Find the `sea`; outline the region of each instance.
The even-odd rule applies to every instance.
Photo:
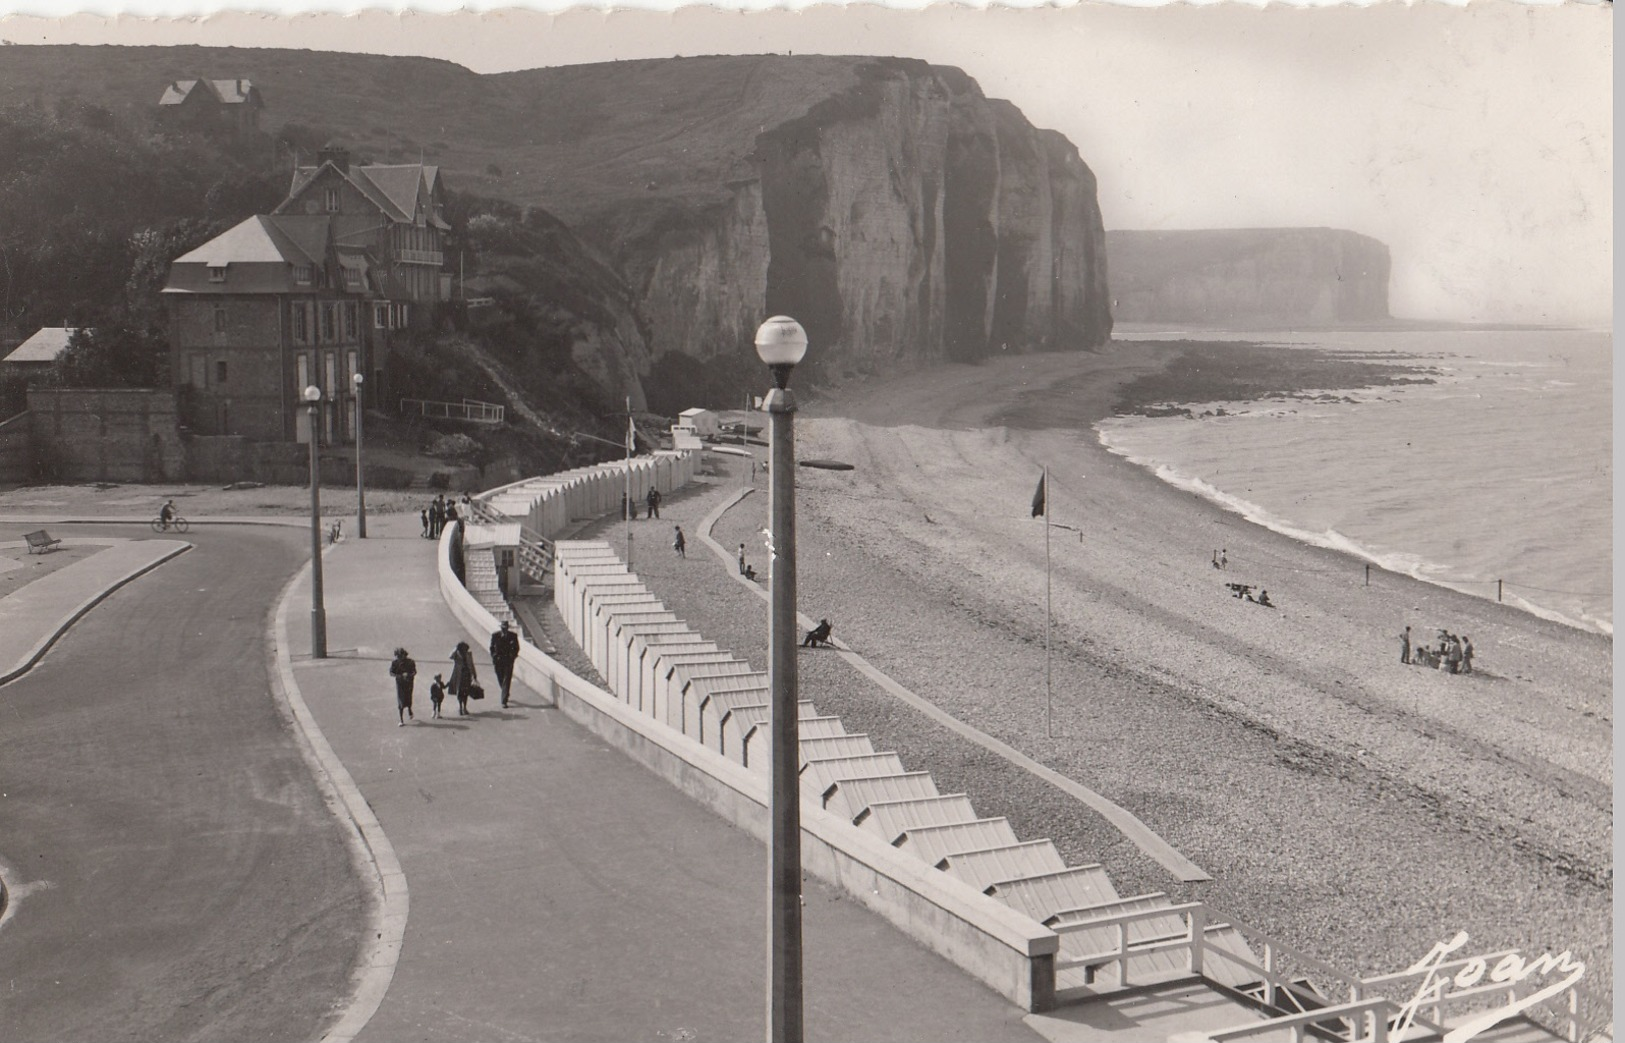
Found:
[[[1253,402],[1184,403],[1196,417],[1111,417],[1095,427],[1105,448],[1256,523],[1301,541],[1340,551],[1423,581],[1510,604],[1542,618],[1612,635],[1612,362],[1610,333],[1590,330],[1453,330],[1290,333],[1146,329],[1119,329],[1119,339],[1235,341],[1368,353],[1428,369],[1432,383],[1356,389],[1326,388],[1333,396]]]

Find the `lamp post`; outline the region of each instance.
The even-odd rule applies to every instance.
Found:
[[[327,658],[327,648],[322,576],[321,537],[318,446],[319,440],[317,415],[321,405],[322,390],[314,384],[303,389],[302,397],[309,408],[309,474],[311,497],[312,595],[311,625],[313,658]]]
[[[808,344],[804,329],[790,317],[778,316],[768,319],[757,331],[755,342],[758,355],[771,369],[776,386],[764,399],[763,409],[770,414],[770,566],[769,671],[771,750],[769,886],[770,893],[767,1037],[770,1043],[802,1043],[803,1019],[798,692],[796,633],[795,463],[793,417],[797,404],[787,385],[792,368],[803,358]]]
[[[358,538],[366,539],[366,519],[363,462],[363,389],[364,377],[362,373],[356,371],[351,378],[354,390],[355,402],[356,444],[356,480],[358,495]]]

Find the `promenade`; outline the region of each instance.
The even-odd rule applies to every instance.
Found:
[[[369,540],[348,540],[325,555],[324,581],[330,658],[309,659],[308,585],[301,579],[289,593],[285,637],[299,694],[388,838],[409,890],[409,914],[394,971],[373,970],[388,983],[380,1005],[357,1037],[364,1040],[543,1039],[547,1040],[760,1039],[764,1033],[766,873],[763,847],[515,685],[513,706],[499,709],[487,653],[476,648],[482,682],[492,694],[467,718],[428,719],[427,685],[464,635],[437,593],[431,543],[420,538],[415,518],[384,516],[369,520]],[[1037,1040],[1020,1010],[837,893],[810,879],[805,892],[806,1016],[808,1038],[883,1040]],[[418,665],[417,723],[398,728],[388,664],[397,645],[408,647]]]

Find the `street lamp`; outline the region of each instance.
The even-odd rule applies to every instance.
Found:
[[[363,422],[364,406],[362,392],[364,377],[362,373],[356,372],[351,377],[355,398],[356,450],[356,480],[358,495],[358,538],[366,539],[366,517],[362,451],[363,447]]]
[[[309,408],[309,475],[311,495],[312,597],[311,624],[313,658],[327,658],[325,615],[323,600],[318,445],[319,441],[317,415],[321,405],[322,390],[314,384],[303,389],[302,398]]]
[[[798,692],[796,633],[795,463],[793,421],[796,403],[787,385],[791,371],[806,353],[807,335],[794,319],[776,315],[758,329],[755,340],[758,356],[770,367],[776,385],[763,400],[763,409],[770,414],[770,569],[769,668],[771,755],[769,886],[770,891],[767,1035],[770,1043],[802,1043],[803,1021]]]

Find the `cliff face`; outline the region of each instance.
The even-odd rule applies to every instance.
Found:
[[[1105,238],[1112,260],[1110,285],[1114,315],[1121,321],[1307,323],[1379,321],[1388,318],[1389,249],[1382,242],[1353,232],[1326,228],[1159,231],[1112,231]]]
[[[0,101],[73,95],[140,119],[169,80],[201,75],[250,77],[267,99],[266,128],[299,123],[306,137],[335,138],[378,162],[425,160],[440,165],[449,189],[555,213],[626,284],[599,300],[584,288],[548,328],[575,327],[575,359],[615,400],[647,391],[654,410],[736,400],[721,393],[762,383],[751,342],[758,324],[780,311],[802,320],[812,341],[803,376],[859,374],[898,360],[973,360],[1000,350],[1089,348],[1110,339],[1103,238],[1093,175],[1063,136],[1034,128],[1012,104],[987,99],[966,73],[913,60],[811,55],[716,56],[577,65],[482,76],[447,62],[351,54],[215,48],[15,47],[0,66]],[[504,271],[523,260],[483,243],[465,262]]]
[[[1095,347],[1110,338],[1111,319],[1106,297],[1103,233],[1092,174],[1063,136],[1034,129],[1012,104],[989,101],[963,72],[913,61],[848,59],[851,81],[759,133],[718,200],[649,201],[643,221],[612,205],[593,205],[583,217],[584,234],[597,239],[625,271],[647,322],[652,356],[680,353],[701,360],[718,376],[729,369],[754,378],[751,342],[756,327],[768,314],[791,314],[809,331],[809,374],[857,374],[898,359],[972,361],[1001,350]]]

